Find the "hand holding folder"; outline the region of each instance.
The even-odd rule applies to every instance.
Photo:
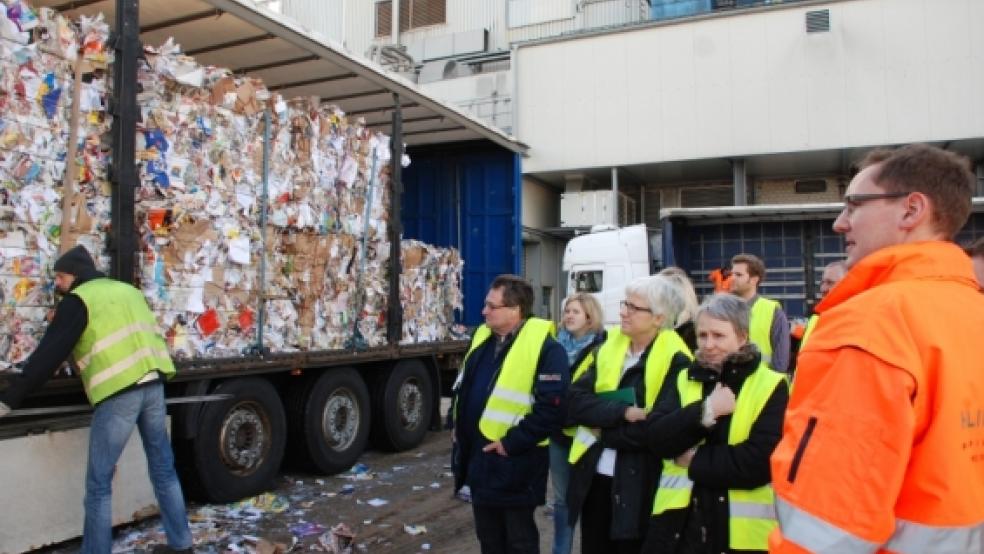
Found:
[[[636,400],[635,389],[631,387],[627,387],[619,389],[597,393],[597,396],[602,399],[616,401],[631,406],[636,406]]]

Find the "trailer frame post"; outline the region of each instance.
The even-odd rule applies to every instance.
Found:
[[[130,283],[135,281],[135,265],[137,246],[135,227],[135,192],[139,178],[135,161],[136,132],[139,109],[137,102],[137,67],[141,53],[139,21],[139,0],[116,0],[115,28],[112,43],[114,51],[113,76],[113,87],[109,110],[113,116],[111,132],[112,140],[112,162],[110,176],[112,187],[111,203],[112,207],[111,227],[108,248],[111,257],[110,274],[113,278]]]
[[[401,256],[402,216],[401,212],[403,188],[402,178],[403,136],[402,127],[403,117],[399,94],[393,93],[394,110],[392,116],[391,157],[391,203],[389,229],[390,250],[389,299],[387,310],[387,343],[393,346],[398,345],[402,337],[403,315],[400,293],[400,278],[402,267]]]
[[[268,108],[263,111],[263,123],[264,127],[263,136],[262,177],[262,191],[260,199],[260,229],[262,252],[260,257],[259,280],[259,302],[257,318],[256,352],[261,355],[267,354],[264,345],[264,334],[266,307],[266,298],[267,282],[266,278],[267,260],[267,214],[269,202],[269,167],[272,130],[271,132],[272,119]]]

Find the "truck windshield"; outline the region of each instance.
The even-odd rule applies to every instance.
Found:
[[[592,293],[601,291],[603,287],[603,274],[602,270],[589,271],[573,272],[572,277],[575,292],[587,292]]]

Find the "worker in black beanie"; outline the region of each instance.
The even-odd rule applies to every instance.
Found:
[[[69,250],[55,261],[53,268],[54,272],[70,274],[80,278],[85,278],[82,276],[90,276],[94,273],[99,273],[91,256],[85,247],[78,245]]]
[[[0,418],[17,408],[31,392],[41,387],[71,355],[75,358],[87,396],[94,407],[90,430],[82,553],[108,554],[112,547],[112,480],[119,457],[134,428],[139,428],[148,463],[148,468],[169,546],[159,545],[153,552],[192,552],[192,542],[183,495],[174,467],[173,455],[166,429],[166,412],[163,382],[176,374],[165,342],[156,330],[156,321],[141,292],[129,284],[109,278],[97,270],[91,255],[83,246],[75,246],[59,258],[53,266],[55,286],[64,296],[57,306],[50,324],[21,371],[0,394]]]

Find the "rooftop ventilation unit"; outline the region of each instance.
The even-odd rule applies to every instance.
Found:
[[[830,14],[829,9],[806,11],[806,33],[829,32],[830,30]]]

